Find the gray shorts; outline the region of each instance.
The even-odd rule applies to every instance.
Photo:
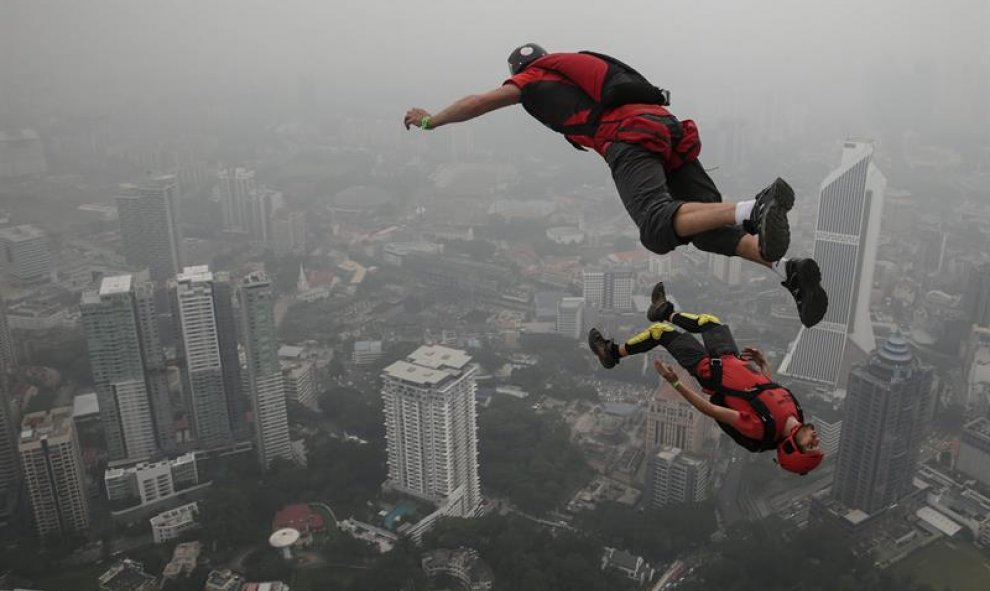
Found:
[[[718,203],[722,201],[719,191],[698,160],[689,161],[668,176],[665,173],[661,156],[638,145],[615,141],[604,153],[623,204],[639,229],[641,244],[656,254],[665,254],[688,242],[705,251],[735,257],[737,245],[746,232],[739,226],[725,226],[683,239],[674,232],[673,216],[684,202],[703,202]]]

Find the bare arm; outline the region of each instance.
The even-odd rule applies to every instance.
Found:
[[[670,366],[658,360],[654,364],[659,374],[667,380],[684,399],[703,414],[723,423],[731,425],[739,419],[740,415],[738,411],[713,404],[706,398],[691,388],[680,382],[678,376]]]
[[[404,125],[408,129],[412,126],[419,127],[424,117],[429,117],[428,130],[447,124],[466,121],[500,108],[520,102],[521,90],[513,84],[506,84],[494,90],[481,94],[463,97],[434,115],[420,108],[414,108],[407,111],[404,120]]]

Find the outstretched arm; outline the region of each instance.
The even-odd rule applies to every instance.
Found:
[[[732,425],[739,419],[740,415],[738,411],[713,404],[706,398],[691,388],[681,383],[674,369],[661,361],[657,360],[654,365],[660,375],[671,384],[678,393],[688,402],[703,414],[723,423]]]
[[[423,127],[422,122],[426,121],[425,129],[432,129],[451,123],[467,121],[494,110],[520,102],[521,90],[513,84],[506,84],[494,90],[482,94],[463,97],[434,115],[423,109],[419,108],[409,109],[404,118],[404,124],[407,130],[412,126]]]

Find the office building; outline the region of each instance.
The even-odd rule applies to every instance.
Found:
[[[557,302],[556,329],[557,334],[575,339],[581,339],[585,337],[583,328],[584,326],[584,316],[585,302],[584,298],[572,297],[562,297]]]
[[[844,145],[841,163],[821,184],[815,239],[814,257],[822,269],[822,285],[828,294],[829,306],[823,320],[813,328],[802,327],[781,364],[780,373],[802,380],[834,386],[847,376],[848,368],[865,358],[877,346],[870,315],[870,301],[886,183],[886,179],[873,162],[874,147],[870,142],[848,140]]]
[[[644,445],[647,455],[663,447],[671,447],[697,454],[702,452],[711,432],[710,419],[698,412],[687,402],[667,383],[663,382],[658,390],[657,396],[649,402],[646,412]],[[687,373],[677,369],[684,379],[688,379]]]
[[[630,311],[634,309],[632,297],[635,289],[635,272],[626,270],[615,270],[611,271],[595,270],[584,270],[582,278],[583,296],[586,306],[593,309],[623,311]]]
[[[108,468],[104,474],[104,487],[108,500],[113,503],[125,505],[144,505],[156,502],[173,496],[178,492],[199,484],[198,468],[195,453],[190,452],[175,458],[151,463],[144,462],[125,468]]]
[[[178,221],[179,217],[178,188],[176,180],[172,174],[151,178],[141,185],[126,184],[120,186],[116,200],[124,255],[128,264],[138,269],[148,269],[152,280],[162,287],[182,269],[183,259],[183,239]]]
[[[250,195],[256,190],[255,177],[255,171],[238,167],[230,169],[223,169],[218,172],[219,188],[223,231],[237,233],[249,233],[252,214],[250,204]]]
[[[873,514],[895,503],[912,489],[912,482],[923,440],[929,431],[934,399],[932,384],[933,370],[916,359],[903,337],[896,333],[865,362],[854,367],[849,376],[833,492],[836,499],[849,508]]]
[[[990,488],[990,419],[984,416],[975,419],[967,423],[964,428],[959,447],[959,451],[956,463],[956,469],[966,475],[977,480],[983,485]]]
[[[179,537],[184,533],[199,526],[196,521],[199,511],[198,505],[195,501],[158,514],[150,519],[154,544],[162,544]]]
[[[54,273],[52,258],[50,254],[47,235],[40,229],[31,225],[20,225],[12,227],[0,229],[0,252],[5,266],[10,274],[17,279],[24,282],[38,282],[51,280]]]
[[[742,259],[738,257],[728,257],[721,255],[710,253],[708,254],[709,273],[716,279],[722,283],[729,286],[738,286],[741,282],[741,275]]]
[[[710,469],[709,462],[706,458],[672,447],[662,446],[650,460],[646,497],[650,506],[656,508],[671,504],[703,502],[708,497],[710,489]]]

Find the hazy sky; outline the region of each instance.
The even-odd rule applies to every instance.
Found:
[[[341,107],[399,117],[404,108],[414,105],[434,109],[461,95],[496,87],[506,75],[505,56],[518,44],[535,40],[551,50],[595,49],[612,53],[636,66],[658,84],[674,89],[674,106],[725,111],[743,99],[806,95],[828,102],[874,92],[871,83],[895,85],[904,73],[929,72],[937,64],[941,95],[973,94],[975,72],[982,68],[985,87],[990,59],[986,38],[990,35],[990,3],[986,0],[711,0],[519,1],[431,0],[424,2],[369,0],[1,0],[0,5],[0,74],[9,91],[31,83],[60,99],[105,105],[136,96],[233,97],[246,93],[295,95],[300,75],[310,77],[323,94]]]

